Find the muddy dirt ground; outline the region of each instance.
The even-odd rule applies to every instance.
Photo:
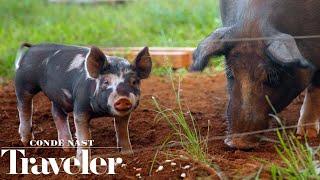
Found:
[[[68,179],[79,178],[84,178],[95,179],[99,178],[116,179],[137,179],[136,174],[140,173],[142,178],[153,179],[179,179],[181,174],[185,172],[188,178],[194,176],[196,170],[192,168],[194,163],[186,161],[176,160],[177,166],[172,166],[164,161],[171,158],[164,153],[160,153],[155,162],[151,175],[149,177],[149,171],[155,154],[158,149],[154,147],[160,146],[172,132],[165,121],[155,121],[156,113],[151,97],[154,96],[159,99],[160,103],[167,107],[174,108],[174,97],[169,77],[152,77],[142,82],[142,99],[139,107],[132,115],[129,128],[131,141],[135,154],[132,156],[123,156],[117,153],[116,149],[104,149],[92,148],[92,154],[97,156],[108,157],[122,157],[126,166],[122,167],[118,166],[116,170],[117,175],[111,175],[89,176],[79,175],[71,176],[64,173],[57,175],[48,175],[47,178],[58,179],[64,178]],[[188,74],[183,78],[181,88],[183,103],[187,104],[195,118],[197,124],[201,130],[205,134],[209,126],[209,137],[221,136],[225,135],[226,127],[225,119],[226,95],[226,81],[223,74],[211,75]],[[263,163],[256,159],[261,159],[273,162],[280,162],[274,148],[274,143],[268,142],[264,142],[256,149],[248,151],[242,151],[230,149],[224,145],[223,140],[213,140],[209,142],[209,153],[213,160],[220,168],[225,175],[230,178],[242,178],[256,173]],[[16,99],[12,83],[6,83],[0,89],[0,147],[19,147],[23,145],[19,142],[18,128],[19,122],[16,107]],[[33,127],[36,139],[57,139],[57,134],[56,129],[50,111],[50,103],[46,97],[42,94],[38,94],[34,100]],[[92,135],[95,147],[116,147],[116,142],[115,133],[113,125],[113,120],[110,118],[101,118],[92,120],[91,124]],[[74,156],[74,152],[67,153],[60,149],[28,149],[26,156],[31,157],[69,157]],[[302,103],[302,97],[292,103],[281,115],[285,120],[286,125],[295,125],[299,116],[299,110]],[[8,156],[3,156],[0,162],[0,178],[8,179],[15,178],[38,179],[43,179],[43,175],[38,176],[22,175],[17,176],[5,175],[9,168]],[[72,133],[74,134],[75,130],[72,115],[69,120]],[[275,133],[267,133],[265,137],[276,139]],[[164,170],[159,172],[154,172],[160,165],[164,165]],[[267,178],[269,177],[267,172],[263,170],[262,177]],[[191,168],[185,170],[180,167],[190,164]],[[175,147],[170,150],[178,153],[179,147]],[[271,126],[276,127],[275,123],[271,123]],[[210,178],[217,178],[215,175]]]

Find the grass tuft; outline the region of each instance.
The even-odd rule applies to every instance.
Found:
[[[275,147],[278,154],[282,162],[280,165],[273,163],[270,168],[272,179],[316,179],[320,179],[320,169],[319,152],[320,146],[313,148],[308,144],[306,136],[305,139],[305,143],[303,143],[293,134],[287,132],[282,123],[282,120],[279,118],[275,109],[272,105],[270,99],[266,96],[267,101],[271,107],[274,113],[270,115],[272,117],[278,122],[283,130],[280,132],[278,129],[277,134],[280,143]]]
[[[153,102],[159,114],[170,126],[173,130],[175,136],[179,138],[179,142],[182,146],[184,150],[196,160],[202,162],[206,164],[210,164],[207,153],[208,152],[207,145],[207,138],[203,138],[195,124],[195,121],[193,116],[188,109],[186,114],[182,108],[180,92],[181,92],[180,86],[182,82],[179,75],[178,89],[175,88],[173,76],[171,72],[167,72],[170,74],[172,85],[173,91],[175,92],[176,104],[179,108],[177,110],[171,109],[163,109],[155,97],[152,98]],[[186,116],[188,116],[191,120],[192,125],[190,127],[187,121]]]
[[[270,169],[271,173],[273,179],[320,179],[320,172],[319,151],[319,147],[315,149],[311,147],[307,142],[303,143],[292,134],[287,134],[284,129],[282,133],[278,130],[277,135],[280,141],[280,145],[276,146],[276,150],[282,161],[282,165],[272,164]]]
[[[175,84],[175,80],[172,71],[168,71],[169,77],[171,78],[172,88],[175,94],[175,100],[177,108],[175,109],[171,109],[161,106],[157,99],[154,96],[152,99],[158,113],[157,117],[161,119],[166,121],[174,132],[172,138],[178,139],[178,143],[186,154],[186,157],[190,157],[190,160],[205,165],[202,167],[206,167],[214,171],[217,176],[217,171],[218,167],[213,163],[208,154],[208,137],[210,129],[208,125],[207,136],[202,136],[199,129],[196,124],[194,118],[189,109],[188,108],[186,113],[182,106],[181,93],[181,77],[182,76],[178,75],[178,84],[176,89]],[[187,123],[189,118],[191,122]]]

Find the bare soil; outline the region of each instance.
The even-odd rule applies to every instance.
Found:
[[[175,98],[172,89],[169,77],[152,77],[142,82],[142,94],[140,106],[132,115],[129,128],[131,141],[135,154],[132,156],[123,156],[117,153],[117,149],[104,149],[92,148],[92,154],[95,156],[110,157],[122,157],[126,166],[116,168],[116,175],[107,175],[93,176],[75,175],[73,176],[62,173],[58,175],[40,175],[36,176],[32,175],[20,175],[14,176],[5,174],[9,171],[9,159],[7,154],[1,158],[0,165],[0,178],[9,179],[15,178],[38,179],[48,178],[55,179],[59,179],[63,178],[68,179],[82,179],[86,178],[93,179],[136,179],[139,172],[142,178],[151,179],[179,179],[182,172],[186,174],[188,178],[193,179],[195,175],[204,176],[196,166],[196,163],[191,161],[175,160],[177,166],[171,166],[170,163],[164,163],[165,160],[172,158],[164,153],[159,153],[152,171],[151,176],[149,176],[149,171],[158,146],[162,144],[169,135],[172,135],[170,128],[164,120],[155,121],[156,113],[151,97],[154,96],[166,107],[175,108]],[[263,178],[268,178],[267,165],[261,162],[260,159],[276,163],[280,162],[279,158],[274,148],[275,144],[270,142],[263,142],[258,148],[248,151],[233,150],[224,145],[223,140],[214,137],[225,135],[226,128],[225,109],[227,100],[226,89],[226,81],[223,74],[212,75],[188,74],[183,79],[181,84],[183,104],[187,105],[196,119],[196,123],[205,136],[209,125],[209,137],[214,139],[209,142],[209,153],[213,160],[220,168],[224,175],[230,178],[241,178],[255,174],[263,164],[265,170],[261,173]],[[18,133],[18,127],[19,123],[16,106],[16,99],[12,82],[10,82],[0,87],[0,147],[22,147]],[[41,93],[35,97],[34,102],[33,127],[36,139],[57,139],[57,134],[50,110],[51,105],[47,98]],[[115,133],[113,125],[113,120],[110,118],[100,118],[92,120],[91,124],[92,135],[95,147],[116,147],[116,142]],[[76,154],[73,152],[66,153],[61,149],[47,149],[39,148],[37,149],[27,149],[26,157],[71,157]],[[302,102],[301,98],[297,98],[281,115],[285,120],[286,125],[295,125],[299,116],[299,112]],[[69,120],[72,133],[74,134],[75,130],[72,117],[72,114]],[[264,135],[269,138],[276,139],[275,133],[269,133]],[[164,165],[164,170],[159,172],[154,172],[160,165]],[[179,147],[173,147],[170,152],[179,153]],[[190,164],[192,168],[185,170],[180,167]],[[216,176],[211,176],[210,179],[219,178]],[[270,123],[273,128],[276,123]],[[311,143],[319,143],[315,141]]]

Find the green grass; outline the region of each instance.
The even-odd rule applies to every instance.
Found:
[[[170,76],[170,74],[174,73],[174,74],[182,76],[188,73],[188,70],[185,68],[181,68],[174,71],[171,66],[164,66],[160,67],[157,67],[152,69],[152,74],[156,76]]]
[[[271,116],[281,125],[282,131],[277,131],[277,135],[280,143],[275,147],[278,154],[282,162],[279,166],[279,164],[272,163],[270,169],[271,176],[273,180],[280,179],[291,179],[295,180],[306,179],[320,179],[320,172],[319,151],[320,146],[313,148],[308,144],[306,136],[304,143],[299,140],[296,136],[291,133],[287,133],[279,117],[275,115]]]
[[[308,143],[302,143],[293,135],[288,135],[285,131],[281,134],[278,130],[278,137],[280,141],[280,145],[276,147],[277,152],[281,159],[283,164],[282,165],[272,164],[270,169],[271,173],[272,179],[314,179],[320,179],[320,174],[319,151],[319,147],[316,149],[310,147]]]
[[[279,166],[279,164],[272,163],[270,169],[271,178],[275,180],[280,179],[291,179],[295,180],[306,179],[320,179],[320,163],[319,158],[320,158],[319,154],[320,146],[316,148],[310,147],[307,141],[307,139],[305,136],[305,143],[302,143],[296,136],[291,133],[290,134],[286,131],[285,127],[282,122],[277,113],[268,96],[266,96],[266,100],[272,109],[273,113],[269,115],[274,118],[281,127],[282,131],[277,130],[277,135],[280,143],[275,147],[278,154],[282,162]]]
[[[123,5],[88,5],[66,4],[53,4],[49,3],[45,0],[25,0],[21,1],[15,0],[0,0],[0,76],[9,77],[13,76],[13,62],[15,58],[16,51],[21,42],[29,42],[33,43],[48,42],[83,45],[114,46],[196,46],[198,42],[213,30],[220,25],[218,4],[217,0],[136,0]]]
[[[178,142],[181,146],[184,152],[186,152],[189,157],[191,157],[191,160],[202,163],[208,166],[208,167],[217,168],[217,167],[212,161],[208,153],[208,143],[209,127],[207,131],[207,136],[201,135],[200,131],[195,123],[195,119],[188,108],[186,112],[182,106],[182,101],[180,92],[181,92],[180,86],[181,84],[181,76],[179,75],[174,76],[170,70],[168,73],[171,80],[173,92],[175,93],[176,106],[178,107],[175,109],[170,109],[162,106],[154,96],[152,99],[158,113],[156,120],[165,120],[169,125],[173,131],[172,138],[177,138]],[[175,77],[178,77],[178,87],[175,87]],[[192,122],[188,123],[188,118]]]

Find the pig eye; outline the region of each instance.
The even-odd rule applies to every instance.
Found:
[[[281,83],[278,75],[274,73],[271,73],[267,75],[267,79],[264,81],[264,85],[265,85],[271,88],[275,88],[279,87],[279,86]]]

